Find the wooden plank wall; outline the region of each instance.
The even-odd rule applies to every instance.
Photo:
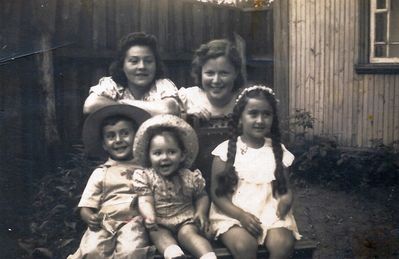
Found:
[[[43,102],[40,91],[40,81],[34,57],[36,53],[47,51],[40,48],[41,36],[45,27],[52,28],[50,41],[53,55],[55,92],[58,129],[64,143],[77,143],[80,139],[82,120],[82,105],[88,94],[89,87],[97,83],[99,78],[108,74],[108,67],[113,57],[120,37],[130,32],[141,30],[158,36],[161,53],[166,65],[168,75],[178,87],[194,85],[189,72],[193,52],[201,44],[216,38],[232,38],[236,31],[246,40],[248,56],[262,56],[261,63],[266,60],[267,69],[262,69],[258,62],[254,71],[267,80],[272,83],[273,32],[272,9],[265,9],[251,12],[232,7],[200,2],[193,0],[161,0],[157,1],[139,0],[97,0],[75,1],[64,0],[51,4],[44,0],[36,0],[26,3],[22,0],[0,2],[0,20],[2,24],[0,42],[0,70],[1,94],[0,102],[3,124],[10,122],[18,126],[18,131],[22,131],[27,124],[22,118],[28,118],[30,132],[41,132],[42,122],[41,114]],[[16,134],[17,140],[11,141],[4,137],[1,141],[11,148],[18,149],[23,141],[20,134]],[[29,14],[34,7],[38,11],[35,19]],[[21,102],[24,97],[33,105],[28,107]],[[2,136],[8,136],[10,131],[2,127]],[[38,22],[47,26],[36,26]],[[23,152],[28,155],[24,150],[8,153]],[[26,55],[26,58],[13,58]],[[29,152],[36,155],[42,152]],[[53,15],[42,15],[50,12]],[[38,143],[45,143],[39,139]],[[11,119],[11,115],[17,118]]]
[[[107,75],[107,71],[120,37],[128,32],[143,31],[155,34],[158,38],[169,77],[179,86],[192,86],[189,70],[193,51],[201,44],[215,38],[232,37],[234,32],[238,32],[246,40],[249,56],[254,49],[269,63],[267,69],[262,69],[257,62],[256,71],[272,82],[271,70],[273,51],[272,47],[273,37],[267,34],[272,32],[272,10],[258,10],[252,19],[251,11],[245,12],[236,8],[189,0],[63,0],[50,2],[45,0],[15,0],[0,2],[0,177],[0,206],[8,210],[13,207],[20,209],[29,207],[29,198],[16,201],[14,193],[19,193],[21,197],[30,197],[31,182],[52,171],[51,166],[57,165],[53,156],[58,152],[49,151],[45,137],[43,111],[46,104],[46,94],[42,83],[43,76],[38,69],[38,56],[52,57],[56,103],[57,126],[62,143],[67,147],[80,141],[83,118],[82,113],[83,102],[87,96],[89,87],[95,84],[101,76]],[[49,42],[51,50],[41,48],[40,43],[44,34],[52,33]],[[263,48],[258,47],[257,42],[264,42]]]
[[[61,99],[58,103],[58,110],[69,110],[58,114],[62,135],[68,139],[79,140],[80,132],[72,129],[80,128],[82,123],[81,106],[88,93],[89,87],[97,83],[99,78],[107,74],[107,70],[117,47],[119,38],[130,32],[137,31],[144,31],[157,36],[162,57],[164,61],[167,74],[179,87],[188,87],[194,84],[190,74],[191,61],[194,50],[207,41],[218,38],[227,38],[234,39],[234,33],[240,34],[247,42],[247,56],[260,56],[263,63],[252,68],[251,72],[254,78],[260,78],[269,83],[273,82],[272,68],[273,46],[273,26],[271,9],[264,9],[253,11],[243,11],[237,8],[189,0],[162,0],[158,1],[138,0],[121,0],[117,1],[102,0],[98,1],[84,1],[78,2],[60,1],[57,7],[57,16],[55,42],[68,43],[72,44],[54,51],[55,55],[57,90]]]
[[[328,136],[337,139],[340,145],[352,147],[371,147],[374,140],[382,140],[384,144],[389,144],[399,139],[399,75],[360,75],[355,72],[354,66],[357,61],[359,41],[358,34],[359,26],[358,1],[336,0],[290,0],[289,5],[289,81],[290,114],[292,115],[295,109],[303,109],[312,113],[316,120],[314,129],[309,134]]]
[[[234,32],[239,34],[247,41],[247,56],[260,56],[263,63],[251,69],[254,78],[260,78],[269,83],[273,82],[272,66],[273,48],[273,35],[272,9],[266,9],[244,12],[240,9],[232,7],[200,2],[192,0],[164,0],[158,1],[136,0],[103,1],[85,1],[78,4],[63,0],[56,11],[62,15],[58,15],[56,42],[74,42],[70,46],[55,50],[55,54],[57,75],[55,75],[62,98],[59,103],[59,110],[67,109],[72,112],[62,112],[58,115],[63,135],[68,139],[79,140],[80,132],[72,130],[80,127],[82,122],[81,107],[88,92],[89,87],[97,83],[99,78],[107,74],[107,70],[117,47],[118,40],[124,35],[133,31],[144,31],[157,36],[161,53],[168,77],[172,79],[178,87],[188,87],[195,84],[190,76],[191,61],[194,50],[204,43],[212,39],[221,38],[234,39]]]

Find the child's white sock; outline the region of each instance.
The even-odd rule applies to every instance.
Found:
[[[200,257],[199,259],[217,259],[216,254],[213,252],[209,252],[205,254]]]
[[[171,259],[171,258],[184,255],[184,253],[180,247],[174,244],[167,247],[164,252],[164,258],[167,259]]]

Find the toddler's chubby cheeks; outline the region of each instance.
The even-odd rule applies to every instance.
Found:
[[[182,146],[179,142],[177,135],[167,131],[154,135],[150,141],[149,146],[149,159],[151,167],[155,169],[157,173],[165,177],[170,177],[174,175],[180,168],[186,157],[185,153]]]
[[[105,124],[102,129],[103,148],[109,155],[112,159],[117,160],[129,160],[133,158],[133,143],[136,132],[133,122],[126,120],[121,119],[113,123]]]

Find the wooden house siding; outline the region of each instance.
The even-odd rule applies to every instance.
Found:
[[[357,74],[354,67],[358,59],[359,33],[359,1],[349,0],[289,0],[288,5],[288,25],[289,31],[288,56],[289,114],[293,115],[296,108],[311,112],[316,119],[315,126],[309,135],[321,135],[336,138],[339,145],[355,147],[371,147],[374,140],[382,140],[385,145],[399,140],[399,75],[389,74],[384,75],[366,74]]]

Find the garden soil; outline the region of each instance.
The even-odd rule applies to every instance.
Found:
[[[399,258],[399,186],[387,188],[387,187],[360,189],[351,192],[335,191],[323,188],[319,186],[309,186],[303,187],[295,186],[295,195],[294,212],[298,225],[299,229],[304,239],[313,240],[318,244],[314,254],[314,258]]]

